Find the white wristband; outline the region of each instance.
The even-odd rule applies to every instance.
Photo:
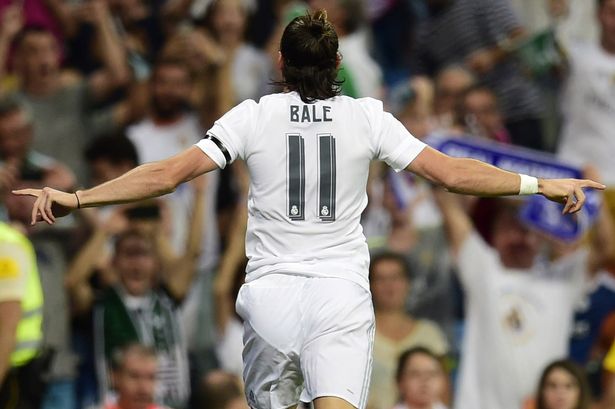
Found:
[[[530,195],[538,193],[538,179],[534,177],[523,174],[519,174],[520,178],[520,186],[519,195]]]

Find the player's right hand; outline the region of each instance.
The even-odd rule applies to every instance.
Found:
[[[31,225],[33,225],[38,221],[44,221],[51,225],[56,221],[56,217],[61,217],[67,215],[73,210],[78,208],[78,203],[77,198],[74,193],[68,193],[47,187],[40,189],[26,189],[16,190],[11,193],[18,195],[35,197],[36,199],[32,209],[32,214]]]

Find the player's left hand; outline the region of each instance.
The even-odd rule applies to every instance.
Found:
[[[40,189],[26,189],[16,190],[11,193],[18,195],[35,197],[36,199],[32,209],[32,214],[31,225],[33,225],[38,221],[44,221],[51,225],[55,223],[57,217],[61,217],[67,215],[73,210],[78,208],[77,198],[74,193],[68,193],[47,187]]]
[[[539,179],[539,193],[550,200],[565,204],[562,214],[570,214],[578,212],[583,206],[586,198],[582,188],[588,188],[600,190],[604,190],[606,186],[597,182],[587,179],[583,180],[573,179]]]

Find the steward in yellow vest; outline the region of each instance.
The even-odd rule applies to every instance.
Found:
[[[43,391],[41,356],[39,356],[42,340],[43,296],[34,250],[30,242],[21,232],[0,221],[0,409],[38,409]]]

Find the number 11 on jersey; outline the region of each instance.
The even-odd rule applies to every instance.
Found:
[[[336,192],[336,151],[335,138],[330,134],[317,134],[318,148],[318,216],[321,221],[335,221]],[[287,134],[288,186],[288,205],[287,214],[291,221],[305,220],[305,140],[300,134]]]

